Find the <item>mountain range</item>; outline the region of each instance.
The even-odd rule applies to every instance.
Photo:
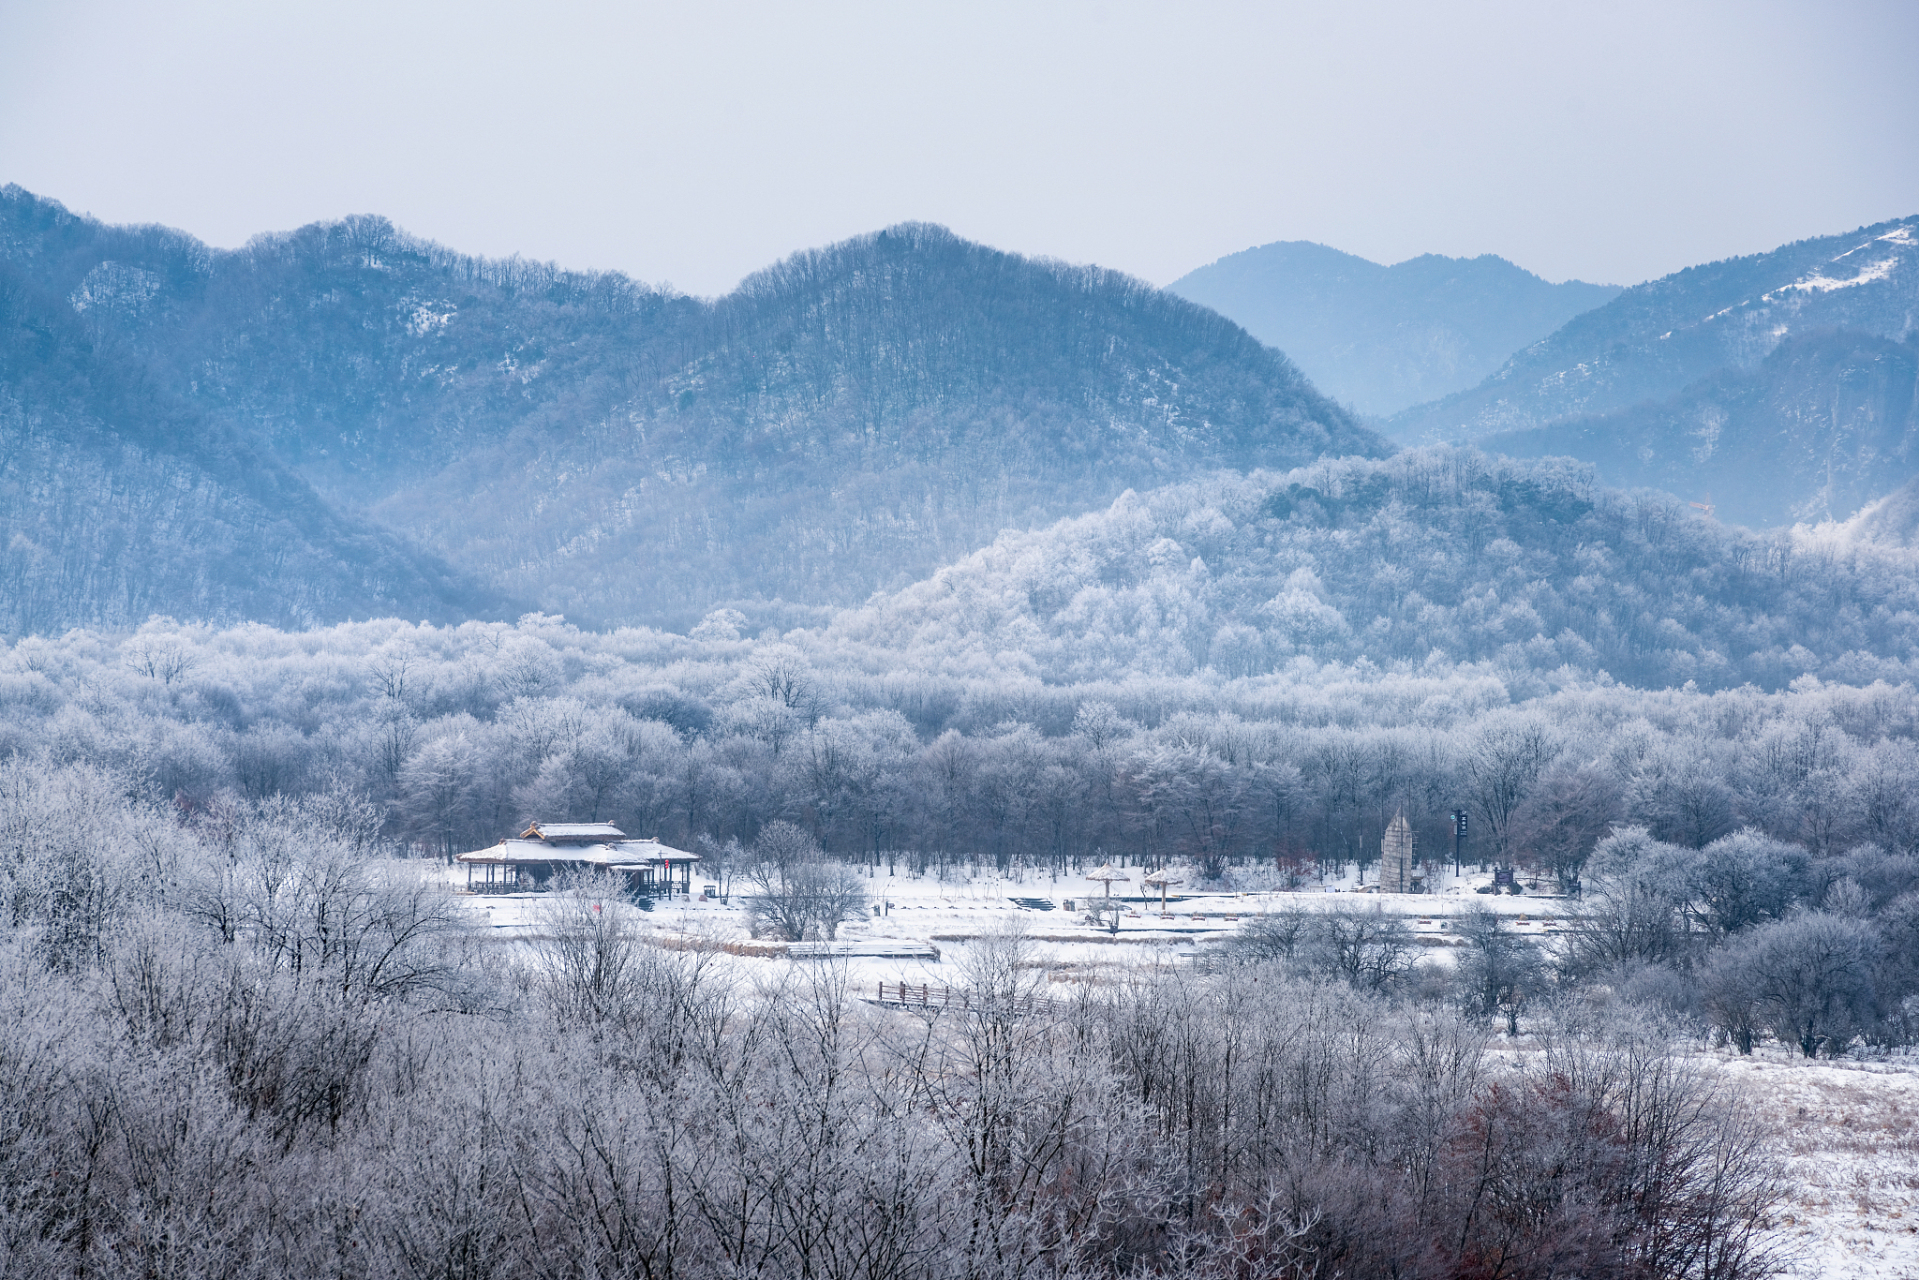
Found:
[[[93,332],[63,299],[47,297],[8,262],[0,261],[0,585],[0,633],[49,633],[77,626],[121,629],[157,614],[302,627],[333,619],[396,614],[448,622],[506,611],[503,598],[387,530],[334,509],[290,471],[237,432],[229,431],[166,390],[122,344]]]
[[[463,257],[367,216],[311,226],[221,252],[162,227],[109,227],[11,186],[0,193],[0,256],[43,314],[64,309],[62,349],[103,351],[173,417],[141,403],[97,407],[100,440],[165,439],[182,471],[170,488],[206,488],[218,460],[286,488],[292,508],[326,514],[339,528],[312,547],[340,578],[372,573],[360,531],[378,531],[383,554],[444,589],[430,599],[392,579],[406,615],[451,598],[567,613],[585,622],[684,625],[721,603],[744,604],[777,625],[911,581],[1011,527],[1096,508],[1123,491],[1225,469],[1295,466],[1327,453],[1384,455],[1389,445],[1316,390],[1288,359],[1213,312],[1116,273],[1002,254],[927,225],[905,225],[787,259],[712,302],[652,289],[617,275]],[[103,443],[88,447],[77,499],[114,490],[149,500],[155,469]],[[181,569],[209,585],[178,607],[211,617],[254,616],[244,590],[183,552]],[[136,604],[50,613],[53,623],[135,621],[170,593],[158,589]],[[15,369],[5,392],[22,406],[11,432],[48,416],[44,393]],[[26,537],[54,559],[71,554],[57,520],[42,512]],[[44,488],[57,460],[21,461],[20,492]],[[359,598],[340,593],[327,608],[351,612]]]
[[[1232,254],[1175,280],[1167,290],[1221,312],[1267,344],[1285,351],[1318,387],[1363,414],[1384,416],[1473,387],[1521,349],[1547,336],[1577,315],[1605,303],[1620,293],[1620,287],[1575,281],[1553,284],[1493,254],[1468,259],[1426,254],[1388,267],[1312,242],[1277,242]]]
[[[1397,414],[1385,425],[1397,439],[1469,439],[1488,449],[1524,455],[1567,455],[1593,462],[1606,484],[1657,486],[1713,505],[1726,518],[1756,524],[1846,517],[1919,472],[1919,415],[1915,415],[1915,334],[1919,334],[1919,216],[1693,268],[1632,288],[1517,354],[1477,387]]]
[[[716,300],[695,299],[618,276],[464,256],[366,216],[313,225],[222,252],[165,227],[111,227],[11,186],[0,191],[0,623],[7,634],[135,626],[152,614],[297,627],[368,614],[445,620],[563,612],[582,624],[685,627],[719,608],[739,609],[752,631],[820,625],[877,593],[901,593],[1013,530],[1103,510],[1122,494],[1300,468],[1331,457],[1386,458],[1395,446],[1319,391],[1290,358],[1215,311],[1118,273],[1003,253],[916,223],[789,257]],[[1910,496],[1919,428],[1919,218],[1690,270],[1627,290],[1526,346],[1478,386],[1399,413],[1390,424],[1402,436],[1476,440],[1488,451],[1590,463],[1588,485],[1667,490],[1734,524],[1843,519],[1848,543],[1910,544]],[[1487,341],[1530,306],[1534,328],[1581,298],[1499,261],[1425,258],[1383,269],[1317,246],[1279,245],[1257,261],[1322,281],[1328,327],[1385,335],[1418,304]],[[1373,590],[1357,580],[1324,596],[1336,613]],[[1399,497],[1368,518],[1390,523],[1420,505]],[[1203,665],[1213,639],[1184,637],[1180,650]],[[1300,542],[1291,573],[1332,553]],[[1226,260],[1188,278],[1227,281]]]
[[[1755,527],[1846,517],[1919,471],[1919,334],[1897,341],[1853,330],[1816,330],[1786,336],[1755,369],[1728,365],[1671,397],[1597,415],[1578,415],[1533,428],[1482,437],[1481,447],[1514,456],[1572,456],[1593,462],[1606,482],[1623,487],[1651,487],[1686,496],[1728,521]]]

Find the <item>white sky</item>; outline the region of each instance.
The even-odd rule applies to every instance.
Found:
[[[1421,253],[1499,253],[1546,276],[1630,283],[1692,264],[1919,211],[1919,4],[1911,0],[1776,2],[1386,3],[729,3],[167,0],[9,0],[0,6],[0,177],[110,221],[160,221],[229,247],[257,232],[367,211],[462,250],[608,268],[708,295],[787,253],[906,219],[930,220],[1002,248],[1118,267],[1161,284],[1226,253],[1278,239],[1313,239],[1387,263]]]

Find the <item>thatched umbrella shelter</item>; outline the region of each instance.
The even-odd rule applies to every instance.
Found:
[[[1182,879],[1176,875],[1169,869],[1162,869],[1145,875],[1142,879],[1143,885],[1156,885],[1162,889],[1162,916],[1165,912],[1168,886],[1184,883]]]
[[[1123,871],[1115,868],[1109,863],[1101,866],[1086,874],[1085,879],[1105,882],[1105,893],[1107,898],[1111,898],[1111,884],[1116,881],[1121,882],[1130,882],[1130,876]]]

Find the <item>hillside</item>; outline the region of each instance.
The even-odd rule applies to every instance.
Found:
[[[1553,285],[1499,257],[1453,258],[1427,254],[1388,267],[1311,242],[1277,242],[1227,256],[1174,281],[1167,290],[1221,312],[1264,342],[1285,351],[1324,392],[1368,415],[1386,415],[1472,387],[1520,349],[1542,339],[1576,315],[1601,305],[1620,293],[1619,287],[1572,281]]]
[[[1855,332],[1827,332],[1787,336],[1756,369],[1727,367],[1671,398],[1594,417],[1576,417],[1540,427],[1481,438],[1480,447],[1515,456],[1567,455],[1592,462],[1608,484],[1657,488],[1702,501],[1709,494],[1719,519],[1758,527],[1846,517],[1919,470],[1919,333],[1899,342]]]
[[[1911,551],[1861,540],[1810,541],[1786,531],[1761,536],[1715,523],[1667,498],[1621,494],[1594,485],[1590,469],[1561,462],[1521,462],[1446,448],[1417,448],[1383,461],[1352,459],[1125,495],[1104,511],[1001,539],[912,587],[838,616],[826,634],[843,644],[874,651],[873,664],[1029,675],[1064,683],[1211,672],[1225,679],[1285,671],[1297,661],[1400,665],[1490,663],[1519,687],[1562,671],[1647,687],[1782,687],[1804,673],[1851,682],[1919,675],[1919,578]]]
[[[12,187],[0,195],[0,253],[142,361],[172,395],[296,472],[339,508],[366,514],[502,591],[588,621],[687,624],[721,601],[745,604],[776,623],[795,614],[765,602],[852,603],[876,588],[901,586],[1010,527],[1103,505],[1125,488],[1164,484],[1220,467],[1295,466],[1327,453],[1383,453],[1387,445],[1318,393],[1287,360],[1213,313],[1112,272],[1020,258],[964,242],[937,227],[904,226],[794,257],[712,303],[653,290],[621,277],[462,257],[369,217],[313,226],[218,253],[164,228],[107,228]]]
[[[1895,488],[1911,473],[1912,455],[1899,444],[1901,356],[1881,343],[1902,343],[1919,328],[1919,216],[1785,246],[1772,252],[1695,267],[1633,288],[1517,355],[1477,388],[1397,414],[1386,426],[1403,440],[1474,440],[1531,454],[1564,454],[1596,463],[1604,484],[1665,484],[1693,499],[1710,487],[1715,504],[1744,520],[1848,516],[1860,503]]]
[[[47,297],[0,260],[0,583],[0,633],[57,632],[76,626],[127,628],[163,612],[220,622],[257,621],[293,628],[378,613],[443,620],[507,616],[517,611],[510,603],[386,532],[338,514],[286,469],[169,395],[126,350],[90,334],[63,300]]]
[[[458,557],[526,590],[550,582],[556,607],[636,618],[690,621],[712,600],[781,596],[816,604],[849,604],[877,588],[903,585],[1013,525],[1028,525],[1108,501],[1126,487],[1180,479],[1213,468],[1295,464],[1325,453],[1381,452],[1384,444],[1318,395],[1286,360],[1211,313],[1109,272],[1024,260],[964,242],[936,228],[908,226],[803,255],[753,278],[702,316],[700,351],[650,387],[615,403],[589,439],[532,427],[379,508],[404,528],[416,503],[432,516],[414,526]],[[576,498],[536,512],[510,495],[563,490]]]
[[[1848,534],[1857,539],[1886,546],[1919,548],[1919,477],[1915,477],[1887,496],[1868,505],[1843,526]]]
[[[1388,424],[1399,439],[1466,438],[1536,426],[1576,414],[1597,414],[1667,397],[1726,367],[1757,367],[1788,335],[1840,328],[1900,341],[1919,323],[1919,216],[1870,226],[1848,234],[1801,241],[1767,253],[1697,266],[1627,290],[1602,307],[1577,317],[1540,342],[1516,355],[1477,388],[1400,413]]]

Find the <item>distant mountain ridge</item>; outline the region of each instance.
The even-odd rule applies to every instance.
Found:
[[[650,288],[618,276],[464,257],[365,216],[264,237],[226,253],[164,228],[106,227],[13,187],[0,191],[0,253],[44,295],[64,299],[86,331],[124,351],[176,402],[303,478],[339,511],[373,518],[496,592],[592,623],[686,624],[720,603],[840,605],[906,582],[1014,527],[1094,508],[1124,490],[1226,469],[1298,465],[1324,454],[1385,454],[1390,446],[1316,391],[1289,361],[1216,314],[1117,273],[1021,258],[968,243],[935,226],[907,225],[792,257],[712,303]]]
[[[1520,353],[1478,387],[1395,416],[1387,425],[1401,439],[1472,439],[1490,448],[1530,455],[1563,454],[1594,462],[1609,485],[1653,484],[1694,497],[1708,490],[1731,518],[1754,522],[1847,517],[1863,503],[1896,487],[1919,466],[1908,342],[1919,329],[1919,216],[1693,268],[1634,288]]]
[[[1543,340],[1517,353],[1497,372],[1469,391],[1397,414],[1388,424],[1398,438],[1463,438],[1534,427],[1569,415],[1602,413],[1669,396],[1725,367],[1756,367],[1789,334],[1824,329],[1848,329],[1901,341],[1919,321],[1919,216],[1789,245],[1766,253],[1697,266],[1626,290],[1608,304],[1577,317]]]
[[[1313,242],[1276,242],[1230,255],[1170,283],[1168,290],[1219,311],[1269,345],[1285,351],[1322,390],[1366,414],[1385,415],[1474,386],[1519,349],[1545,337],[1574,316],[1609,301],[1620,287],[1572,281],[1554,285],[1496,255],[1464,259],[1427,254],[1388,267]]]
[[[95,337],[62,299],[45,296],[11,264],[0,259],[0,585],[0,634],[47,633],[79,626],[123,630],[161,613],[220,623],[256,621],[297,628],[337,618],[391,614],[443,621],[510,616],[521,608],[391,534],[332,509],[291,472],[165,391],[138,359],[112,340]]]
[[[450,519],[431,533],[435,544],[485,546],[488,529],[457,523],[463,515],[511,509],[500,503],[458,504],[459,493],[490,493],[490,475],[519,486],[588,485],[620,500],[561,512],[514,536],[513,549],[542,544],[590,594],[616,595],[629,546],[669,548],[684,571],[654,579],[690,595],[696,582],[716,583],[727,598],[778,595],[820,603],[852,603],[877,587],[902,584],[1014,527],[1109,499],[1130,484],[1337,453],[1383,453],[1386,445],[1316,393],[1289,363],[1219,317],[1114,273],[1028,261],[964,242],[937,228],[905,226],[799,256],[750,279],[703,317],[699,354],[614,410],[645,448],[628,451],[552,440],[531,451],[515,441],[477,455],[425,487]],[[398,524],[400,497],[380,508]],[[712,536],[730,524],[749,537]]]
[[[1750,370],[1728,366],[1672,397],[1596,416],[1567,418],[1542,427],[1483,436],[1479,447],[1516,457],[1573,456],[1594,463],[1607,483],[1627,487],[1651,487],[1709,502],[1724,521],[1759,527],[1846,517],[1919,470],[1919,334],[1899,342],[1853,331],[1831,330],[1786,336],[1759,367]]]

